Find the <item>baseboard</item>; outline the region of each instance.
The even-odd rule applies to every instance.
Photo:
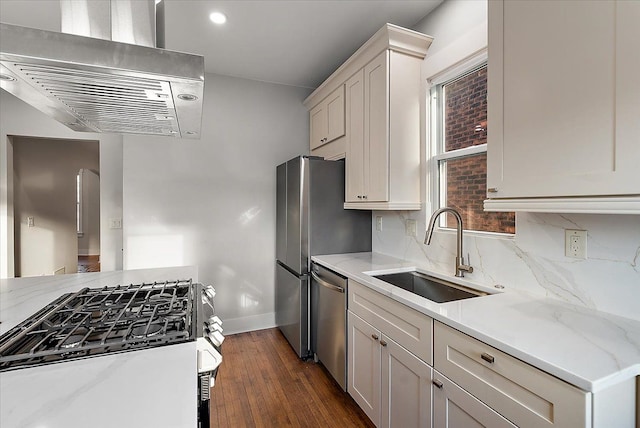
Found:
[[[276,327],[275,318],[275,312],[271,313],[254,315],[252,316],[243,317],[228,319],[223,318],[223,335],[228,335],[270,328]]]

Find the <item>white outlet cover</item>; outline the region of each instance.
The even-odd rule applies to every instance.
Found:
[[[415,237],[417,232],[416,231],[416,220],[412,219],[407,219],[405,223],[405,235],[408,236]]]
[[[566,229],[565,232],[565,256],[568,257],[580,259],[587,259],[587,230],[576,230]]]
[[[376,230],[378,231],[382,231],[382,216],[376,216]]]

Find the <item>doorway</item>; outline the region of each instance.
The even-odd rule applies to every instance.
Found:
[[[100,242],[99,169],[100,165],[99,142],[94,140],[75,140],[22,137],[13,136],[13,161],[14,247],[15,276],[19,277],[71,273],[77,273],[81,256],[99,260],[100,252]],[[78,229],[79,222],[83,226]],[[79,212],[83,215],[78,219]]]

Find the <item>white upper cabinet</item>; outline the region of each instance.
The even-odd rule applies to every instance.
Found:
[[[389,113],[388,109],[389,101],[389,51],[384,51],[348,81],[346,86],[350,89],[347,94],[347,121],[350,132],[347,138],[346,175],[346,202],[389,202]]]
[[[581,2],[560,0],[556,1],[489,1],[488,173],[487,182],[489,199],[484,206],[489,210],[518,210],[527,211],[640,213],[640,73],[640,25],[640,2],[624,1],[597,1]]]
[[[386,24],[315,91],[305,101],[305,105],[310,108],[311,154],[333,159],[345,157],[346,169],[345,208],[376,210],[401,210],[420,209],[421,202],[420,181],[420,67],[433,38],[423,34],[392,25]],[[324,126],[324,117],[319,111],[338,87],[344,95],[344,138],[339,138],[329,144],[315,130]]]
[[[344,87],[342,84],[318,105],[310,111],[310,147],[312,151],[317,148],[323,145],[333,141],[345,134],[344,95]]]

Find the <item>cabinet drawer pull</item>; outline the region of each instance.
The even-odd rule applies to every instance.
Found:
[[[432,379],[433,386],[434,384],[437,388],[442,389],[443,387],[443,383],[440,381],[436,379],[434,379],[433,381]]]
[[[387,342],[383,340],[380,340],[380,345],[384,347],[388,346],[387,345]]]
[[[489,354],[485,353],[482,353],[481,356],[481,358],[487,362],[493,364],[495,360],[494,357]]]
[[[375,340],[377,341],[379,339],[378,335],[374,334],[371,334],[371,337]]]

